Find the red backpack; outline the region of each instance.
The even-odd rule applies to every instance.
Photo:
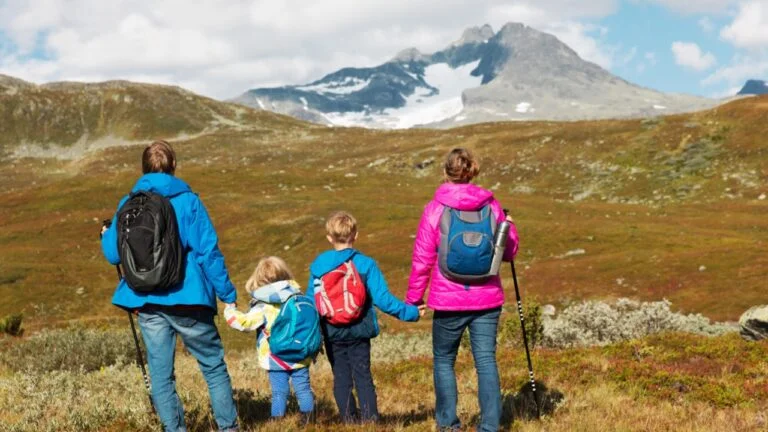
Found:
[[[333,325],[345,325],[355,322],[361,315],[367,298],[366,289],[357,270],[352,262],[348,261],[321,277],[321,285],[316,288],[314,297],[320,317]]]

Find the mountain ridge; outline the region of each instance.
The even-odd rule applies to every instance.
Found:
[[[308,84],[251,89],[233,100],[246,105],[270,110],[329,125],[360,126],[379,128],[398,128],[416,126],[443,127],[498,120],[573,120],[642,117],[700,110],[716,105],[718,101],[689,95],[666,94],[635,85],[582,58],[570,47],[553,35],[536,30],[521,23],[507,23],[496,33],[489,25],[467,28],[458,40],[431,54],[426,54],[413,47],[402,50],[389,61],[373,67],[340,69]],[[467,72],[465,66],[478,62]]]

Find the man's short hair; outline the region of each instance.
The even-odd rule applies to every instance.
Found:
[[[158,140],[147,146],[144,150],[142,158],[142,169],[144,174],[151,173],[159,173],[174,174],[176,166],[176,158],[174,150],[168,142],[163,140]]]
[[[357,233],[357,221],[350,213],[343,211],[339,211],[332,214],[328,219],[326,223],[326,230],[328,235],[332,238],[335,243],[347,244],[353,242]]]

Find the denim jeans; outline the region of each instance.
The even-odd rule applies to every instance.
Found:
[[[465,329],[469,328],[470,340],[478,381],[478,397],[481,414],[481,420],[477,431],[498,431],[501,414],[500,382],[496,359],[496,338],[501,308],[487,310],[466,312],[437,311],[434,313],[433,324],[434,384],[436,395],[436,417],[438,428],[460,430],[461,424],[457,415],[457,387],[454,367],[459,346]]]
[[[314,407],[314,396],[311,389],[309,367],[289,371],[283,370],[268,371],[272,394],[271,413],[271,417],[282,417],[285,415],[287,402],[290,392],[289,379],[293,386],[296,398],[298,402],[300,412],[305,413],[311,413]]]
[[[229,374],[224,359],[224,351],[218,331],[213,320],[215,312],[208,310],[202,310],[163,308],[147,308],[140,312],[138,321],[147,351],[148,364],[152,387],[152,397],[158,415],[166,431],[171,432],[186,431],[183,408],[177,393],[175,384],[174,365],[176,346],[176,334],[180,335],[186,348],[196,359],[207,383],[216,422],[220,431],[238,430],[237,415]]]
[[[371,371],[370,355],[371,349],[370,339],[362,339],[359,340],[326,342],[326,353],[332,368],[334,379],[334,397],[343,421],[349,423],[359,421],[378,421],[377,397]],[[352,393],[353,385],[357,392],[360,408],[359,413],[355,398]]]

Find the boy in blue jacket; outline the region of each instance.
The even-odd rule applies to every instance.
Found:
[[[341,416],[345,422],[366,421],[376,421],[378,417],[377,398],[370,368],[371,339],[379,335],[379,327],[373,306],[403,321],[415,322],[423,315],[425,306],[415,306],[406,304],[395,297],[389,292],[386,280],[374,260],[353,248],[358,233],[356,219],[348,212],[335,212],[326,223],[327,238],[333,248],[320,254],[310,266],[310,276],[306,296],[316,302],[315,290],[322,286],[322,277],[351,261],[358,273],[366,289],[366,299],[359,318],[350,324],[341,326],[331,324],[325,320],[321,320],[321,327],[324,333],[326,353],[331,365],[334,377],[334,397]],[[359,402],[359,410],[352,392],[353,384],[356,389]]]
[[[214,228],[201,201],[185,182],[175,176],[176,160],[175,153],[168,142],[157,141],[145,148],[142,158],[143,175],[139,179],[131,192],[150,191],[167,197],[175,213],[180,239],[185,252],[183,281],[167,290],[147,292],[133,291],[124,280],[120,281],[112,299],[113,304],[130,312],[138,312],[138,321],[147,351],[147,358],[152,385],[152,399],[165,431],[186,431],[183,408],[175,387],[174,362],[177,334],[181,337],[187,349],[197,360],[208,385],[215,418],[219,431],[238,431],[237,414],[229,375],[224,359],[224,351],[214,319],[217,309],[216,297],[226,304],[234,306],[237,294],[227,271]],[[103,229],[101,243],[105,258],[113,265],[120,265],[116,215],[110,226]],[[129,198],[125,196],[118,205],[118,212]]]

